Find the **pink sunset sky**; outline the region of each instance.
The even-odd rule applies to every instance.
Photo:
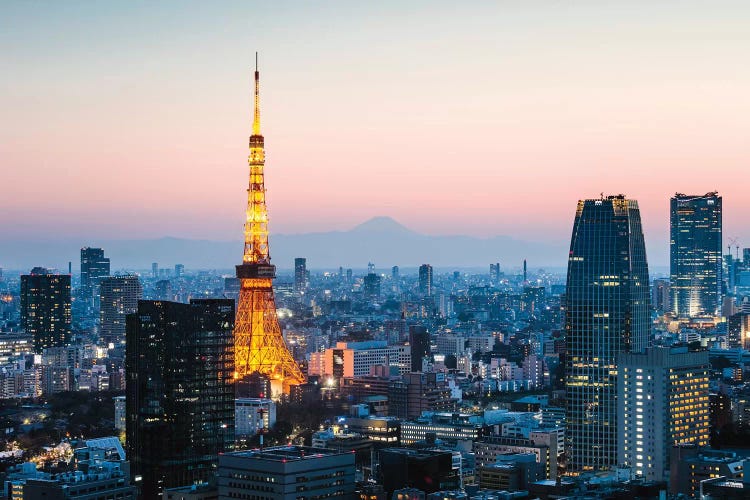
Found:
[[[247,139],[250,129],[252,63],[256,49],[260,52],[263,125],[267,152],[267,183],[272,233],[291,233],[348,229],[374,216],[388,215],[418,232],[433,234],[505,235],[532,241],[568,241],[577,199],[619,192],[639,201],[650,255],[666,264],[669,196],[676,192],[697,193],[718,190],[724,198],[724,235],[750,247],[748,179],[750,152],[750,3],[743,1],[518,1],[488,2],[86,2],[4,2],[0,8],[2,57],[0,61],[1,237],[11,239],[179,237],[224,240],[241,239],[247,181]]]

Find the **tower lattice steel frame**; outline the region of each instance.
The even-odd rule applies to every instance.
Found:
[[[278,320],[272,283],[275,276],[275,266],[271,264],[268,240],[268,215],[264,182],[264,166],[265,162],[264,139],[260,130],[259,77],[256,53],[253,126],[249,142],[250,153],[248,159],[250,172],[246,218],[243,263],[236,266],[236,274],[241,284],[234,331],[236,378],[240,379],[256,372],[266,376],[271,380],[272,392],[277,395],[282,391],[288,394],[291,386],[304,383],[305,378],[284,342]]]

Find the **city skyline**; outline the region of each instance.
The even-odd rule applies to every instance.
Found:
[[[259,7],[234,5],[220,13],[189,3],[182,8],[101,6],[93,10],[77,3],[43,9],[19,4],[4,7],[11,26],[5,35],[11,49],[2,67],[18,77],[4,83],[5,137],[2,156],[10,174],[0,206],[7,215],[3,228],[6,239],[77,238],[86,241],[111,238],[148,238],[179,235],[194,239],[233,240],[242,224],[243,137],[248,134],[249,98],[253,52],[258,48],[266,81],[269,204],[276,233],[285,234],[348,229],[374,216],[386,215],[424,234],[506,235],[525,240],[561,241],[569,237],[570,206],[583,197],[621,193],[640,200],[649,255],[666,264],[670,196],[675,192],[702,193],[717,189],[725,199],[725,233],[747,246],[750,234],[741,224],[750,206],[735,178],[744,166],[748,70],[735,66],[748,43],[740,22],[744,4],[727,2],[728,9],[707,10],[696,3],[651,5],[636,3],[629,8],[595,5],[558,6],[541,1],[535,5],[482,6],[454,13],[446,4],[416,4],[397,13],[390,3],[374,8],[331,3],[315,8]],[[448,191],[461,199],[447,212],[443,207]],[[447,134],[459,138],[446,149],[436,147]],[[454,182],[456,162],[461,162],[461,182]],[[415,19],[425,21],[411,32]]]
[[[0,157],[4,170],[0,233],[0,400],[2,418],[0,482],[9,498],[251,498],[257,500],[567,498],[750,498],[750,227],[750,200],[745,193],[750,71],[740,64],[750,46],[750,5],[731,0],[709,7],[696,0],[449,3],[443,0],[362,4],[337,0],[273,4],[166,0],[156,3],[39,2],[0,5],[0,42],[9,49],[2,59]]]

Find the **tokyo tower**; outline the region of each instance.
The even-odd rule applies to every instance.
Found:
[[[249,175],[248,202],[244,229],[245,237],[243,263],[236,266],[236,274],[241,283],[234,331],[236,378],[241,379],[256,372],[269,378],[273,395],[278,396],[281,392],[288,394],[291,386],[304,383],[305,378],[284,342],[278,320],[272,283],[275,276],[275,266],[271,264],[268,239],[268,215],[264,182],[264,166],[265,162],[264,139],[260,130],[259,75],[256,54],[256,61],[254,99],[254,115],[251,135],[249,139]]]

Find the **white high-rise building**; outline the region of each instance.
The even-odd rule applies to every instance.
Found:
[[[260,429],[269,429],[275,425],[276,421],[276,406],[272,399],[258,398],[237,398],[235,401],[235,436],[251,436],[257,434]]]
[[[710,437],[709,420],[709,364],[707,351],[689,352],[686,347],[676,348],[657,347],[649,349],[644,353],[623,353],[618,356],[617,406],[618,416],[618,465],[630,467],[635,474],[652,481],[669,480],[669,453],[674,445],[692,443],[702,447],[708,445]]]

